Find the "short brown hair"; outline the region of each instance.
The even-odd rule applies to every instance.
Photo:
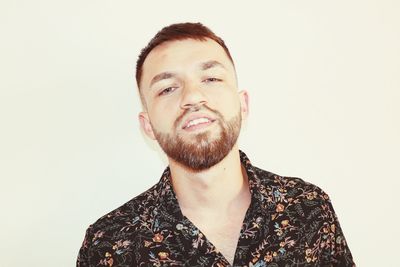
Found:
[[[212,32],[209,28],[200,23],[177,23],[165,27],[158,32],[141,52],[138,58],[136,66],[136,79],[137,85],[140,92],[140,83],[142,75],[142,70],[143,64],[146,58],[151,51],[156,47],[166,42],[179,40],[192,39],[202,41],[206,41],[206,38],[212,39],[218,43],[225,51],[230,60],[234,63],[229,51],[223,40]]]

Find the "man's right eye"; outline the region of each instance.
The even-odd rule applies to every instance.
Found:
[[[177,87],[168,87],[162,90],[161,91],[159,94],[159,96],[165,95],[170,93],[174,91],[176,88]]]

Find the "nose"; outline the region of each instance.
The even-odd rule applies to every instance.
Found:
[[[207,104],[207,100],[199,85],[197,85],[194,83],[186,83],[184,88],[183,91],[181,102],[181,108],[184,109],[189,109],[199,107],[203,105]]]

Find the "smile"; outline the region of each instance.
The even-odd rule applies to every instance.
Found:
[[[186,130],[194,130],[202,128],[214,122],[216,120],[206,117],[198,117],[196,118],[187,120],[183,127],[182,128]]]

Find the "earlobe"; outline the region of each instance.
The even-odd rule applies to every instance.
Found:
[[[239,92],[239,95],[241,107],[242,118],[247,118],[249,111],[249,99],[248,92],[244,90]]]
[[[140,112],[138,117],[139,119],[140,124],[141,128],[148,137],[154,140],[156,139],[151,125],[150,122],[149,117],[147,112]]]

